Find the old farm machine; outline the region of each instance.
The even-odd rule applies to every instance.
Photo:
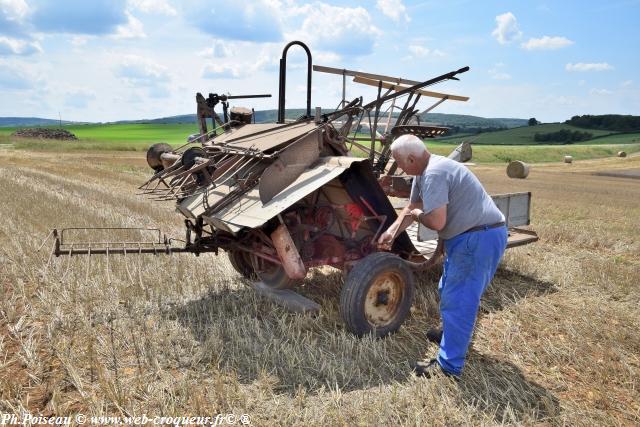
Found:
[[[470,68],[465,67],[421,82],[330,67],[315,67],[316,71],[337,74],[377,88],[376,98],[365,103],[361,97],[348,101],[343,98],[335,111],[324,113],[318,109],[311,111],[312,58],[308,48],[302,42],[293,42],[285,47],[280,64],[280,86],[277,121],[273,123],[254,123],[252,110],[228,107],[232,96],[196,96],[200,134],[190,136],[188,144],[176,149],[166,144],[155,144],[147,151],[147,161],[155,174],[139,188],[143,195],[157,201],[173,201],[184,220],[186,236],[184,245],[178,246],[159,235],[157,241],[127,245],[69,241],[70,229],[55,231],[55,255],[93,254],[184,253],[199,254],[224,250],[234,268],[250,282],[257,291],[297,310],[316,310],[320,307],[294,290],[312,267],[331,266],[347,271],[340,299],[340,309],[348,330],[358,335],[372,333],[380,337],[396,331],[409,313],[414,293],[414,272],[428,269],[440,260],[441,249],[436,233],[416,224],[398,236],[389,250],[382,251],[376,246],[377,238],[397,217],[396,209],[403,207],[409,194],[411,179],[400,171],[390,157],[389,144],[399,135],[411,133],[425,139],[444,135],[446,128],[420,124],[417,104],[423,98],[437,99],[427,111],[447,100],[466,101],[466,97],[438,93],[425,89],[440,82],[455,80]],[[285,120],[286,57],[289,48],[296,44],[307,52],[307,113],[294,120]],[[529,224],[530,193],[493,196],[507,218],[510,229],[509,247],[517,246],[537,240],[535,232],[517,227]],[[460,147],[451,155],[462,161],[469,157],[469,147]],[[222,119],[214,109],[219,102],[223,108]],[[207,118],[212,118],[213,128],[207,129]]]

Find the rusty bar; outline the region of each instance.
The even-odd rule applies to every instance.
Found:
[[[303,279],[306,275],[306,269],[293,240],[285,225],[281,223],[271,235],[271,239],[281,261],[287,276],[293,279]]]

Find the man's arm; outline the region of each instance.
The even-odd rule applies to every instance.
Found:
[[[379,245],[388,246],[392,244],[396,237],[408,227],[415,220],[412,216],[412,211],[419,208],[422,204],[420,201],[415,203],[410,203],[403,209],[394,223],[382,234],[378,240]]]
[[[447,204],[435,209],[428,213],[424,213],[421,209],[417,208],[412,210],[411,214],[413,218],[427,227],[436,231],[440,231],[446,226],[446,222]]]

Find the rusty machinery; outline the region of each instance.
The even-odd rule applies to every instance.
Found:
[[[348,271],[341,295],[341,313],[348,329],[357,335],[372,334],[384,336],[398,329],[409,312],[413,296],[413,270],[425,270],[439,261],[440,249],[436,233],[416,225],[399,235],[388,252],[381,252],[376,244],[378,236],[397,218],[396,209],[405,202],[392,196],[407,197],[410,189],[410,177],[404,176],[390,160],[390,143],[399,135],[411,133],[425,139],[444,135],[447,128],[419,125],[418,100],[429,97],[438,99],[426,112],[448,99],[465,101],[469,98],[428,91],[424,88],[449,80],[455,80],[470,68],[466,67],[423,81],[415,81],[343,69],[315,66],[316,72],[325,72],[354,77],[355,82],[377,87],[377,97],[365,104],[361,97],[348,101],[343,97],[337,109],[327,113],[311,112],[311,52],[302,42],[293,42],[285,47],[280,64],[280,86],[277,123],[255,123],[251,109],[229,109],[228,100],[271,96],[267,95],[197,95],[197,114],[200,133],[178,148],[156,143],[147,151],[147,161],[155,174],[140,186],[140,194],[156,201],[175,201],[178,210],[185,218],[185,237],[183,246],[159,235],[151,241],[117,245],[87,241],[74,243],[64,237],[69,230],[55,231],[54,255],[160,253],[188,252],[196,255],[224,250],[234,268],[251,282],[258,291],[292,308],[304,311],[318,309],[318,305],[292,291],[312,267],[331,266]],[[290,47],[297,45],[305,49],[308,61],[306,114],[293,121],[285,120],[286,55]],[[529,196],[522,200],[522,194],[506,198],[507,214],[512,226],[527,225]],[[537,240],[534,232],[511,227],[510,247]],[[452,153],[460,160],[470,157],[469,146]],[[219,102],[223,108],[223,119],[214,110]],[[369,135],[362,138],[362,124],[367,124]],[[206,118],[212,118],[214,128],[207,130]]]

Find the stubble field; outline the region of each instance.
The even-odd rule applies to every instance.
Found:
[[[533,191],[532,226],[540,235],[539,243],[509,250],[483,300],[474,340],[462,381],[417,379],[410,374],[409,363],[436,353],[436,346],[427,342],[423,331],[438,323],[437,271],[420,276],[412,315],[398,333],[384,340],[357,339],[345,331],[337,309],[342,275],[326,268],[310,273],[301,292],[323,305],[318,317],[293,314],[255,295],[223,256],[203,255],[81,257],[49,259],[50,240],[40,252],[35,251],[52,227],[72,226],[156,226],[173,236],[182,238],[182,223],[171,204],[151,203],[134,194],[149,172],[142,153],[52,153],[0,150],[0,413],[128,415],[213,415],[223,413],[249,414],[253,425],[440,425],[515,424],[630,425],[640,423],[640,179],[593,175],[599,171],[640,169],[640,155],[563,164],[534,165],[528,180],[509,180],[503,166],[481,165],[472,168],[491,193]]]

